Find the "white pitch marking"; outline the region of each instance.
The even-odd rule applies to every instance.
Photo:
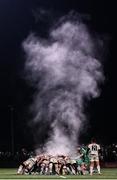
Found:
[[[62,178],[67,178],[64,176],[59,176]]]

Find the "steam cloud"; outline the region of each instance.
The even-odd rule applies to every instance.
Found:
[[[66,21],[59,23],[59,25],[51,30],[50,34],[48,39],[42,39],[33,35],[31,35],[24,41],[23,46],[27,56],[27,58],[25,66],[31,81],[36,88],[37,92],[34,98],[33,111],[34,117],[32,122],[36,125],[39,121],[42,126],[37,127],[37,131],[40,132],[40,138],[42,131],[46,131],[45,126],[49,127],[47,140],[44,145],[45,151],[50,154],[68,154],[73,153],[77,145],[79,135],[85,120],[84,107],[85,99],[89,100],[98,96],[100,91],[97,84],[103,81],[103,77],[102,68],[100,61],[96,57],[95,50],[96,46],[91,36],[86,27],[82,22],[78,21],[66,20]]]

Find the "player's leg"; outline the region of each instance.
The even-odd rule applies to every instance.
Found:
[[[90,175],[94,174],[93,173],[94,166],[95,156],[94,155],[90,155]]]
[[[41,163],[40,175],[44,174],[45,170],[45,163]]]
[[[45,169],[45,175],[48,175],[49,171],[49,164],[46,164]]]
[[[62,175],[62,168],[63,166],[59,161],[58,166],[58,170],[60,175]]]
[[[100,169],[100,164],[98,159],[96,162],[96,163],[98,174],[101,174]]]
[[[75,163],[72,165],[75,172],[75,176],[77,173],[77,163]]]
[[[35,173],[33,172],[35,171],[37,166],[35,165],[37,165],[37,161],[35,161],[32,159],[31,159],[28,164],[26,168],[27,169],[29,174]]]
[[[82,158],[79,158],[77,161],[77,166],[78,174],[84,175],[85,173],[85,165]]]
[[[67,175],[67,169],[66,165],[63,165],[62,171],[62,175]]]
[[[19,174],[23,174],[23,169],[24,169],[23,165],[20,165],[17,171],[18,176]]]
[[[31,174],[34,168],[34,165],[31,161],[27,167],[28,173]]]
[[[66,165],[68,174],[71,175],[72,173],[72,168],[70,163],[67,163]]]
[[[53,173],[53,163],[51,161],[49,164],[49,174],[52,175]]]
[[[55,167],[55,173],[57,174],[61,173],[59,171],[59,168],[58,163],[54,163]]]
[[[91,161],[90,164],[90,175],[92,175],[93,174],[94,162],[95,161]]]
[[[26,167],[24,163],[24,161],[19,167],[17,172],[18,176],[20,174],[24,174],[25,173],[25,169]]]
[[[85,175],[85,169],[86,171],[85,164],[83,162],[81,165],[81,171],[82,175]]]

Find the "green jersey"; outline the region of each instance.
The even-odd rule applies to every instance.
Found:
[[[88,166],[89,162],[90,162],[88,152],[87,154],[88,148],[87,147],[83,147],[82,146],[81,151],[83,155],[83,159],[84,163],[86,163]]]

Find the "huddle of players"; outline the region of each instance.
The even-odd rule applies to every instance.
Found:
[[[71,157],[63,155],[52,156],[52,155],[41,154],[34,157],[32,157],[25,161],[20,165],[18,169],[17,174],[31,174],[50,175],[76,175],[80,174],[84,175],[88,173],[90,173],[91,176],[93,173],[95,162],[97,168],[98,174],[102,174],[100,173],[99,156],[98,151],[100,150],[100,146],[97,144],[96,143],[94,139],[91,141],[91,145],[90,143],[87,148],[80,148],[80,146],[77,150],[77,156],[75,157]]]
[[[79,174],[85,174],[86,169],[86,165],[84,161],[83,160],[83,154],[80,153],[79,156],[78,156],[74,158],[70,158],[69,156],[57,155],[59,156],[54,156],[42,154],[34,157],[32,157],[25,161],[20,165],[18,169],[17,174],[32,174],[49,175],[65,175],[70,174],[74,175]]]

